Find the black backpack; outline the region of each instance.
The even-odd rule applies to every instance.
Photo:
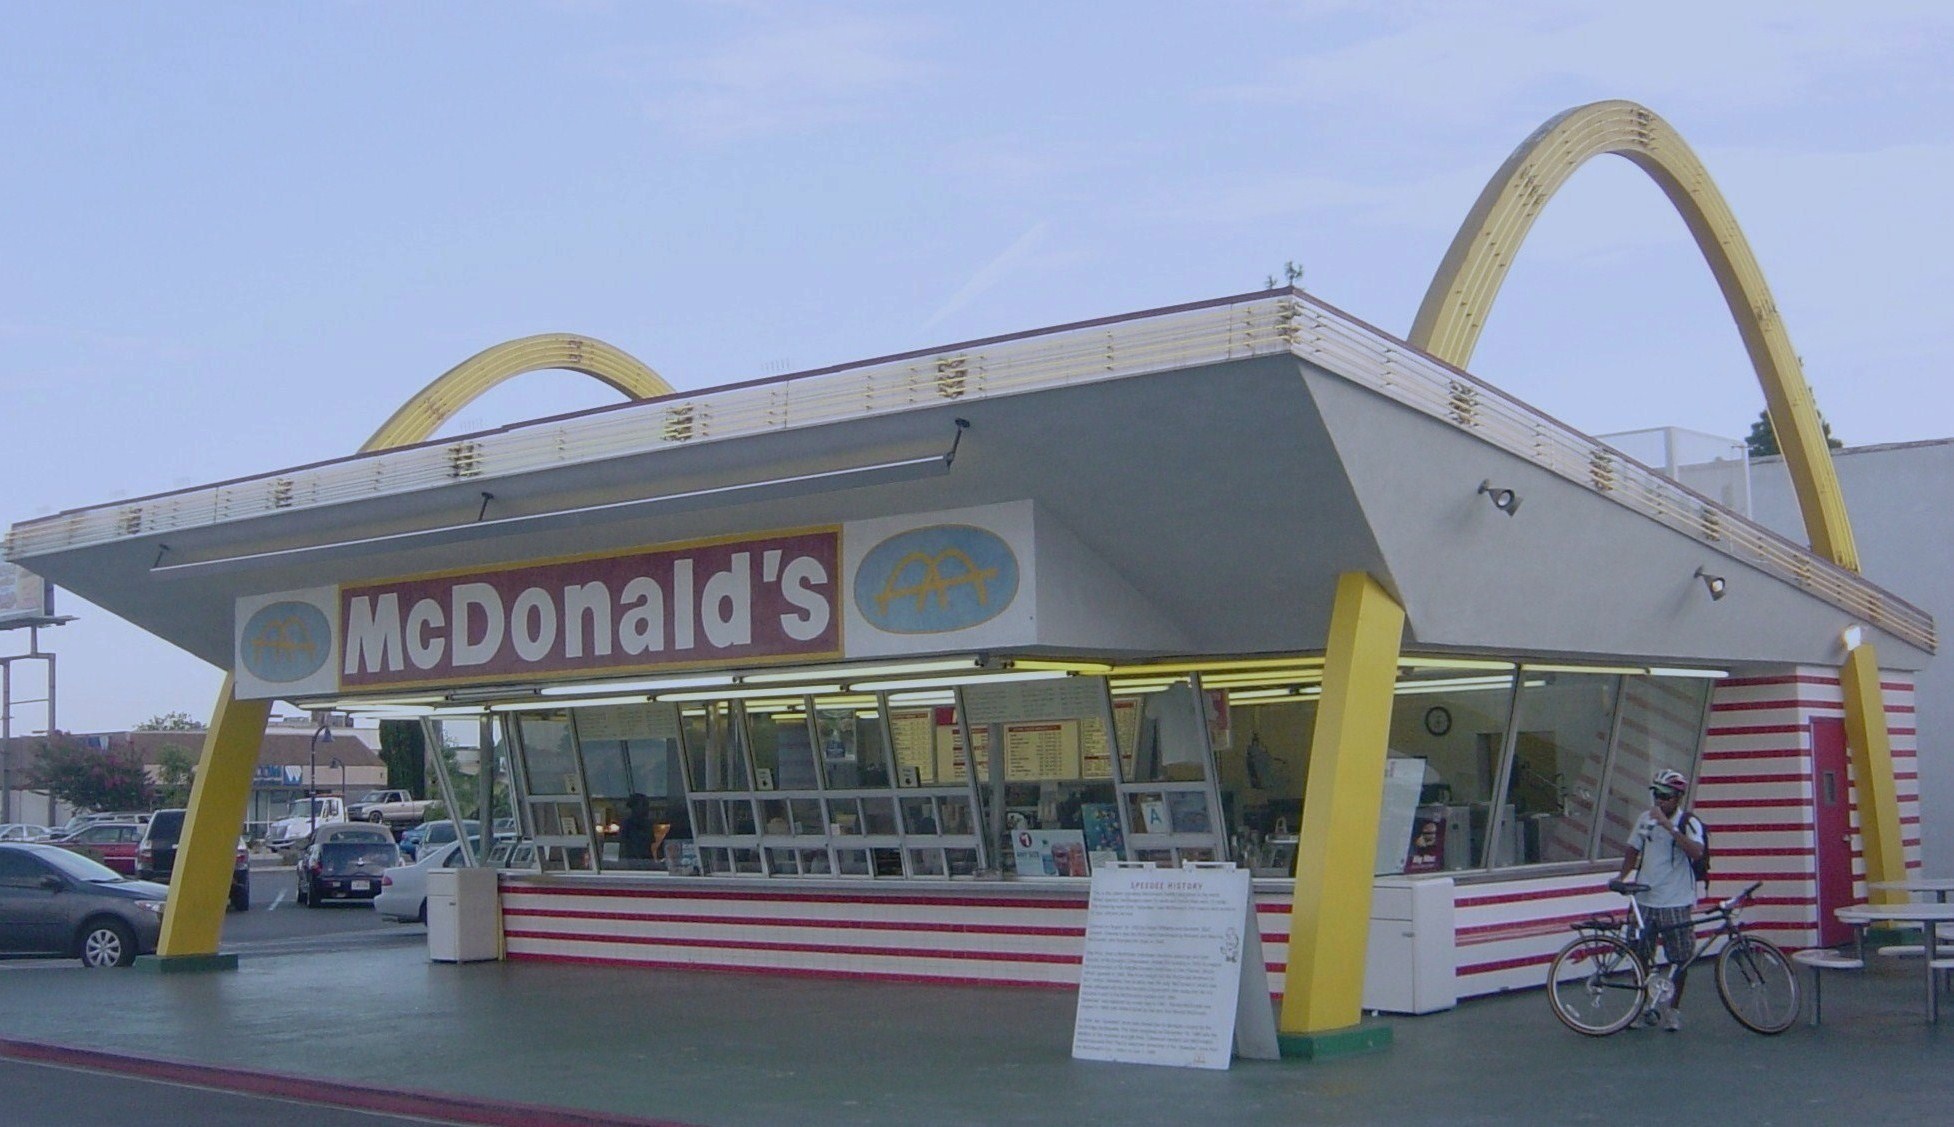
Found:
[[[1703,850],[1701,856],[1692,860],[1690,864],[1695,880],[1700,883],[1708,883],[1711,867],[1711,857],[1710,836],[1707,828],[1701,820],[1685,810],[1682,814],[1681,827],[1686,835],[1690,821],[1694,821],[1703,843]]]

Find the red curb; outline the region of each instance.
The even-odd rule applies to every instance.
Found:
[[[0,1056],[20,1061],[108,1072],[159,1081],[362,1111],[490,1127],[695,1127],[681,1121],[620,1115],[585,1110],[512,1102],[494,1102],[431,1092],[320,1080],[287,1074],[91,1050],[0,1037]]]

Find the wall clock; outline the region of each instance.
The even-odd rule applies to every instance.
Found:
[[[1424,727],[1432,736],[1443,736],[1448,733],[1452,725],[1452,716],[1448,709],[1442,706],[1434,706],[1427,711],[1424,716]]]

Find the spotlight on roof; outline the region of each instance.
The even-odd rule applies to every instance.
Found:
[[[1509,516],[1516,515],[1522,501],[1515,491],[1509,488],[1494,488],[1489,478],[1481,481],[1476,492],[1488,496],[1495,508]]]
[[[1710,596],[1713,601],[1721,600],[1727,593],[1727,581],[1725,577],[1706,572],[1702,567],[1698,567],[1693,574],[1695,578],[1700,579],[1704,584]]]

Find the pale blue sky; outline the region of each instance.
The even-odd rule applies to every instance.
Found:
[[[1490,173],[1534,126],[1567,107],[1612,96],[1640,100],[1679,128],[1727,194],[1766,271],[1825,414],[1851,444],[1948,436],[1954,242],[1945,186],[1954,180],[1954,7],[1941,3],[1156,3],[963,5],[565,2],[516,4],[11,5],[0,16],[0,395],[7,424],[0,522],[346,454],[418,386],[482,347],[545,329],[587,333],[625,348],[684,389],[1254,288],[1294,258],[1311,292],[1389,331],[1403,334],[1452,233]],[[1609,158],[1582,170],[1547,210],[1504,290],[1473,370],[1582,429],[1599,432],[1671,424],[1741,436],[1763,404],[1719,295],[1666,200],[1628,163]],[[207,716],[218,673],[69,596],[80,622],[43,634],[61,656],[62,728],[122,727],[167,708]],[[542,373],[497,392],[455,421],[466,430],[606,400],[578,377]]]

